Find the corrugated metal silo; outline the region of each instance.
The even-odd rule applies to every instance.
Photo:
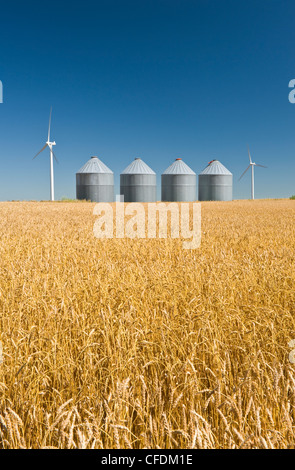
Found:
[[[199,175],[199,201],[228,201],[232,200],[232,184],[233,176],[231,172],[223,165],[217,160],[212,160],[208,165]]]
[[[98,157],[94,156],[76,173],[76,195],[77,199],[84,199],[96,202],[114,202],[114,174]]]
[[[136,158],[120,175],[120,194],[124,196],[124,202],[156,202],[156,173],[144,162],[140,158]]]
[[[162,201],[187,201],[187,202],[196,200],[196,174],[188,165],[183,162],[181,158],[177,158],[164,172],[161,177],[161,183]]]

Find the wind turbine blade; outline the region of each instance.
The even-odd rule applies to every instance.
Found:
[[[59,163],[59,162],[53,151],[54,150],[51,150],[55,160],[56,160],[57,163]]]
[[[34,159],[49,145],[45,144],[44,147],[32,158]]]
[[[241,179],[251,166],[250,164],[240,177],[239,180]]]
[[[248,147],[248,152],[250,163],[251,165],[252,162],[250,153],[249,146]]]
[[[255,164],[255,166],[264,167],[262,168],[267,168],[269,167],[258,164]]]
[[[49,123],[48,134],[48,142],[51,140],[49,140],[50,138],[50,131],[51,121],[52,107],[50,109]]]

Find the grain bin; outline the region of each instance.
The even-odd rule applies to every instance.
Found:
[[[136,158],[120,175],[120,194],[124,196],[124,202],[156,202],[156,173],[144,162],[140,158]]]
[[[208,165],[199,175],[199,201],[228,201],[232,200],[232,181],[233,177],[231,172],[226,168],[217,160],[212,160]]]
[[[164,172],[161,176],[161,185],[162,201],[185,201],[187,202],[196,200],[196,174],[187,164],[183,162],[181,158],[177,158]]]
[[[84,199],[96,202],[114,202],[114,174],[98,157],[94,156],[76,173],[76,195],[77,199]]]

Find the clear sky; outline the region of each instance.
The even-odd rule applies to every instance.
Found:
[[[52,139],[56,140],[55,153],[60,163],[55,165],[55,197],[75,198],[75,173],[93,155],[99,156],[115,173],[116,192],[119,192],[119,173],[136,157],[140,157],[156,171],[160,189],[160,175],[176,157],[181,157],[197,174],[213,159],[218,159],[234,174],[234,199],[250,198],[250,171],[239,183],[238,179],[248,164],[247,143],[254,161],[269,167],[255,169],[256,198],[287,197],[295,193],[295,105],[288,101],[289,81],[295,77],[295,5],[293,0],[114,0],[54,1],[12,1],[0,3],[0,79],[3,84],[3,102],[0,106],[0,200],[25,199],[49,199],[49,150],[45,151],[32,162],[32,157],[41,149],[47,138],[49,112],[52,105]]]

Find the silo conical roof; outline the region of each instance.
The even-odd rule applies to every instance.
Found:
[[[223,165],[217,160],[212,160],[212,161],[208,163],[208,166],[199,174],[202,175],[232,175],[232,173]]]
[[[113,172],[96,156],[92,156],[86,163],[77,173],[79,174],[82,173],[96,173],[109,174],[113,174]]]
[[[135,158],[135,160],[121,173],[122,175],[127,174],[145,174],[154,175],[156,174],[144,161],[139,158]]]
[[[168,174],[175,175],[196,175],[196,174],[182,159],[178,158],[163,172],[163,175],[170,175]]]

